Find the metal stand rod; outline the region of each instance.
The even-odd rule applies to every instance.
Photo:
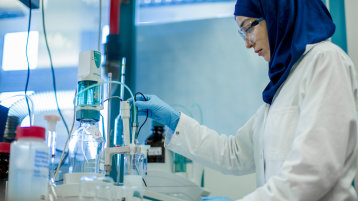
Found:
[[[111,126],[111,98],[110,100],[111,96],[111,86],[110,82],[112,81],[112,73],[108,73],[108,82],[109,80],[108,87],[108,103],[107,120],[107,136],[106,147],[109,148],[110,146],[110,142]]]

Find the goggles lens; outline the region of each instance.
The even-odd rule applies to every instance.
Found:
[[[255,20],[240,28],[239,29],[238,31],[241,36],[245,41],[249,39],[248,38],[253,32],[253,28],[259,24],[264,18],[258,18],[260,19]]]

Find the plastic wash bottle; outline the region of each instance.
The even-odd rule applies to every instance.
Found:
[[[45,128],[41,127],[32,126],[30,127],[17,127],[16,136],[16,141],[11,143],[10,152],[9,177],[8,184],[8,201],[38,201],[47,200],[48,195],[49,161],[49,149],[45,142]]]

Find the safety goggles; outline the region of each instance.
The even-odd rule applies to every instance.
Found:
[[[258,25],[264,18],[260,18],[256,20],[255,20],[240,28],[239,29],[238,31],[241,36],[244,40],[244,41],[248,40],[248,37],[253,34],[254,27]]]

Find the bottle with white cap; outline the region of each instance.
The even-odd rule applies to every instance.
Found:
[[[47,144],[49,148],[49,177],[50,181],[55,182],[54,180],[54,176],[56,169],[55,163],[56,145],[56,125],[57,121],[60,121],[60,116],[56,115],[47,115],[44,117],[46,121],[47,119],[48,125],[48,131],[47,140]]]
[[[48,159],[49,151],[48,146],[44,143],[45,139],[45,128],[36,126],[32,126],[30,127],[18,127],[16,133],[16,141],[11,143],[10,152],[9,178],[8,181],[8,201],[40,201],[47,200],[48,194]]]

